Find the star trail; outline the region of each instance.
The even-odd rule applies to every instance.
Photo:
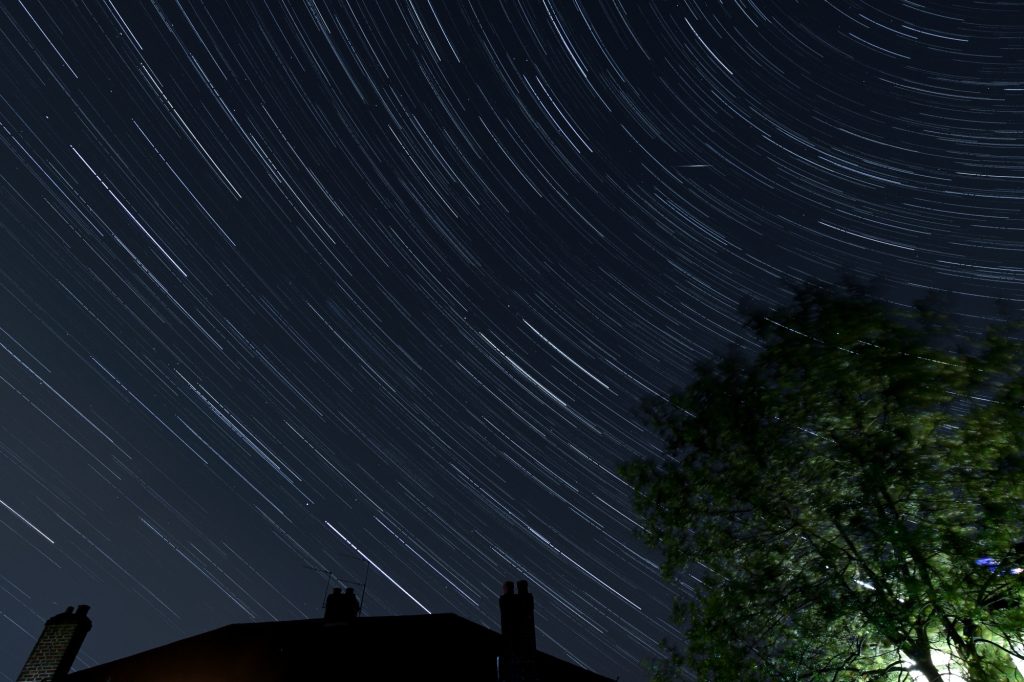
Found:
[[[671,598],[693,590],[690,575],[663,582],[656,555],[638,542],[630,490],[615,470],[625,459],[658,454],[661,444],[635,417],[639,399],[685,383],[694,362],[748,338],[737,320],[740,301],[782,302],[790,278],[834,279],[840,271],[885,276],[901,297],[941,287],[980,304],[1002,297],[1019,310],[1024,297],[1024,16],[1017,2],[950,0],[941,3],[744,0],[665,2],[554,0],[458,2],[444,0],[256,2],[14,0],[0,5],[0,680],[13,680],[46,619],[69,604],[91,603],[94,626],[77,661],[81,668],[233,622],[319,617],[327,570],[344,586],[367,580],[364,615],[453,612],[496,629],[501,581],[526,578],[536,596],[539,648],[603,674],[634,681],[676,631],[669,621]]]

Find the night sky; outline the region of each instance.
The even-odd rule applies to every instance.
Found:
[[[364,615],[452,612],[497,629],[500,582],[526,577],[536,595],[539,648],[623,681],[643,679],[642,659],[658,656],[657,640],[673,636],[668,603],[691,586],[660,580],[656,556],[635,539],[630,489],[615,473],[620,462],[661,450],[634,414],[639,398],[684,384],[694,361],[745,339],[736,310],[739,301],[785,302],[789,277],[834,280],[842,270],[887,277],[898,299],[941,286],[980,304],[995,296],[1024,301],[1024,15],[1018,2],[558,1],[247,2],[6,0],[0,8],[0,679],[13,680],[46,619],[71,604],[91,603],[94,623],[77,665],[90,665],[230,623],[319,616],[327,568],[352,585],[369,565]]]

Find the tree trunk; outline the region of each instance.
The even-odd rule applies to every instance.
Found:
[[[941,675],[931,658],[931,652],[930,648],[925,648],[921,651],[916,651],[910,657],[914,662],[916,670],[923,674],[928,682],[947,682]]]
[[[916,667],[926,678],[930,682],[946,682],[934,664],[929,655],[923,659],[916,662]]]

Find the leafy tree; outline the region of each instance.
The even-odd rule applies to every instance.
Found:
[[[1021,567],[1024,567],[1024,348],[1017,323],[997,321],[973,336],[961,333],[954,317],[933,300],[908,308],[883,302],[855,283],[837,287],[804,283],[786,308],[747,314],[748,323],[761,348],[754,354],[734,348],[724,357],[698,365],[692,383],[677,393],[645,402],[643,413],[664,440],[669,454],[659,459],[631,461],[621,470],[633,487],[646,541],[663,552],[662,574],[670,580],[688,571],[696,594],[676,601],[673,614],[685,635],[659,676],[666,679],[691,673],[703,680],[928,680],[1024,680],[1013,663],[1024,656]]]

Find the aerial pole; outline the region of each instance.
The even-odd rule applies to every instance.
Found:
[[[359,602],[359,609],[361,612],[364,602],[366,589],[366,585],[368,580],[368,575],[370,564],[368,560],[365,562],[365,566],[364,579],[362,585],[362,591]]]
[[[364,599],[365,599],[366,587],[370,565],[369,561],[363,557],[349,554],[341,554],[341,556],[357,559],[364,562],[365,567],[363,580],[360,582],[342,578],[334,574],[333,570],[322,567],[303,565],[307,569],[322,574],[326,576],[326,581],[323,602],[320,608],[326,608],[327,599],[331,586],[332,582],[337,581],[339,584],[360,586],[362,588],[359,603],[361,610]]]
[[[329,592],[331,582],[335,577],[332,571],[328,569],[315,567],[307,565],[303,566],[308,569],[316,572],[325,574],[327,576],[323,602],[320,608],[325,608],[327,596]]]

